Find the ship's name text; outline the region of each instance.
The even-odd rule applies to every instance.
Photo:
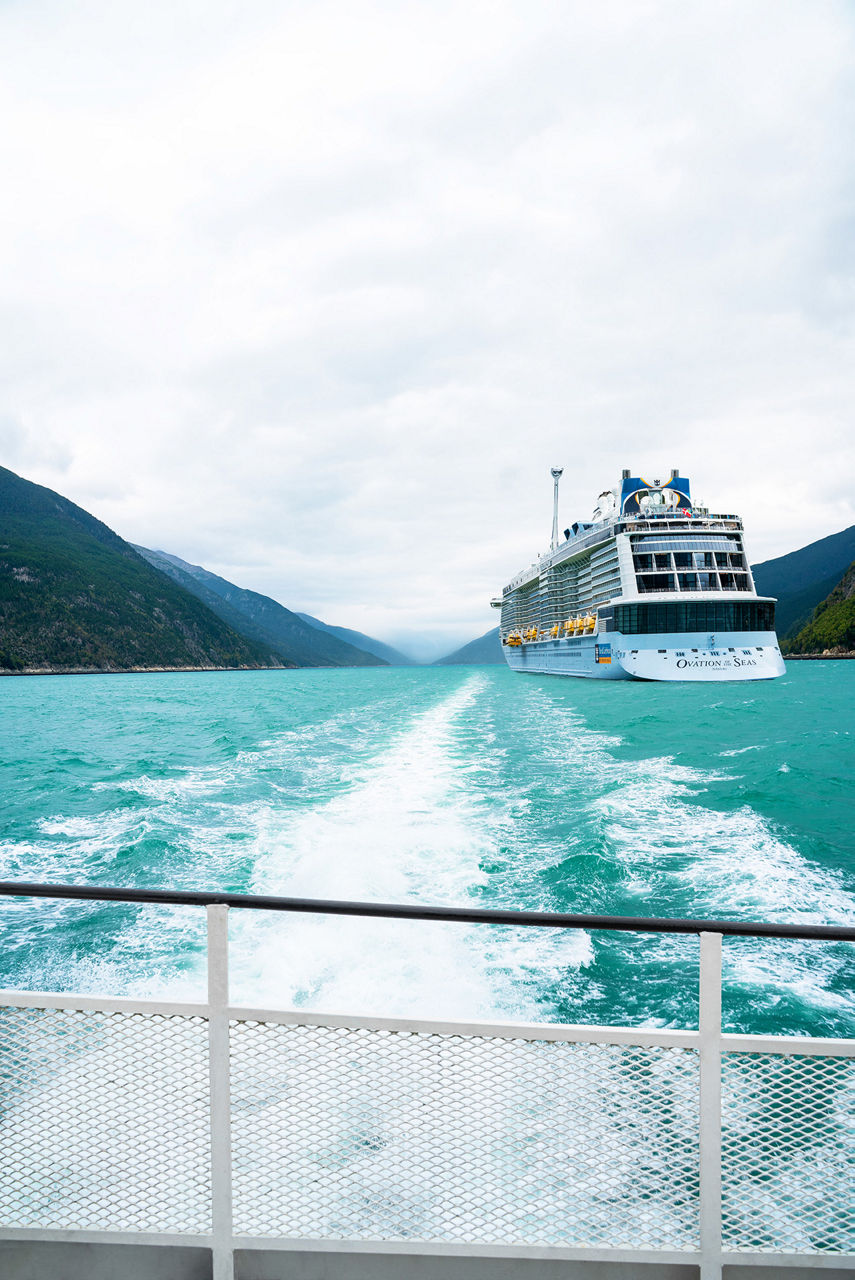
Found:
[[[706,667],[721,669],[733,667],[752,667],[758,665],[756,659],[735,657],[730,661],[722,659],[678,659],[676,665],[678,669]]]

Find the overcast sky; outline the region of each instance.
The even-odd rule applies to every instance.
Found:
[[[855,7],[821,0],[693,3],[470,2],[76,3],[5,2],[0,9],[0,373],[0,463],[71,498],[130,540],[174,553],[330,622],[443,649],[494,626],[488,598],[549,542],[552,465],[563,465],[562,524],[589,517],[594,497],[627,467],[650,477],[677,465],[712,508],[743,513],[755,563],[855,523],[852,486],[855,390]]]

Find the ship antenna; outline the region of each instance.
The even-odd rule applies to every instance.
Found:
[[[559,480],[563,473],[563,468],[552,467],[551,472],[554,482],[553,522],[552,525],[551,550],[556,550],[559,544],[558,533],[558,496]]]

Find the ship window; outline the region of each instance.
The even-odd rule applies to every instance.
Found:
[[[633,538],[633,549],[635,553],[651,553],[673,551],[705,551],[738,552],[742,549],[738,539],[722,535],[718,536],[701,534],[683,535],[675,533],[671,536],[644,536]]]
[[[770,631],[774,630],[774,604],[770,602],[744,601],[706,601],[645,603],[614,606],[614,630],[627,635],[667,632],[685,633],[692,632],[707,632],[716,633]]]
[[[662,573],[650,573],[637,576],[637,584],[639,592],[643,593],[648,592],[675,591],[674,575]]]
[[[696,574],[692,573],[682,573],[678,575],[679,588],[683,591],[698,591],[698,579]]]
[[[692,555],[690,552],[682,551],[674,553],[674,564],[677,569],[688,569],[692,568]]]
[[[657,569],[669,570],[671,566],[670,555],[666,553],[667,554],[655,554],[655,564]]]

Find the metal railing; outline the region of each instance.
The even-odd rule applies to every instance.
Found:
[[[213,1251],[215,1280],[232,1280],[234,1250],[319,1250],[469,1257],[515,1257],[625,1263],[692,1263],[704,1280],[721,1277],[723,1265],[855,1266],[855,1213],[850,1192],[855,1155],[848,1098],[855,1087],[855,1041],[726,1034],[721,1029],[721,937],[855,941],[855,928],[419,906],[240,895],[0,882],[0,895],[207,907],[207,1001],[183,1004],[15,991],[0,992],[0,1168],[5,1189],[0,1205],[0,1239],[201,1245]],[[228,912],[232,909],[552,928],[695,934],[700,938],[699,1029],[423,1022],[237,1007],[228,998]]]

